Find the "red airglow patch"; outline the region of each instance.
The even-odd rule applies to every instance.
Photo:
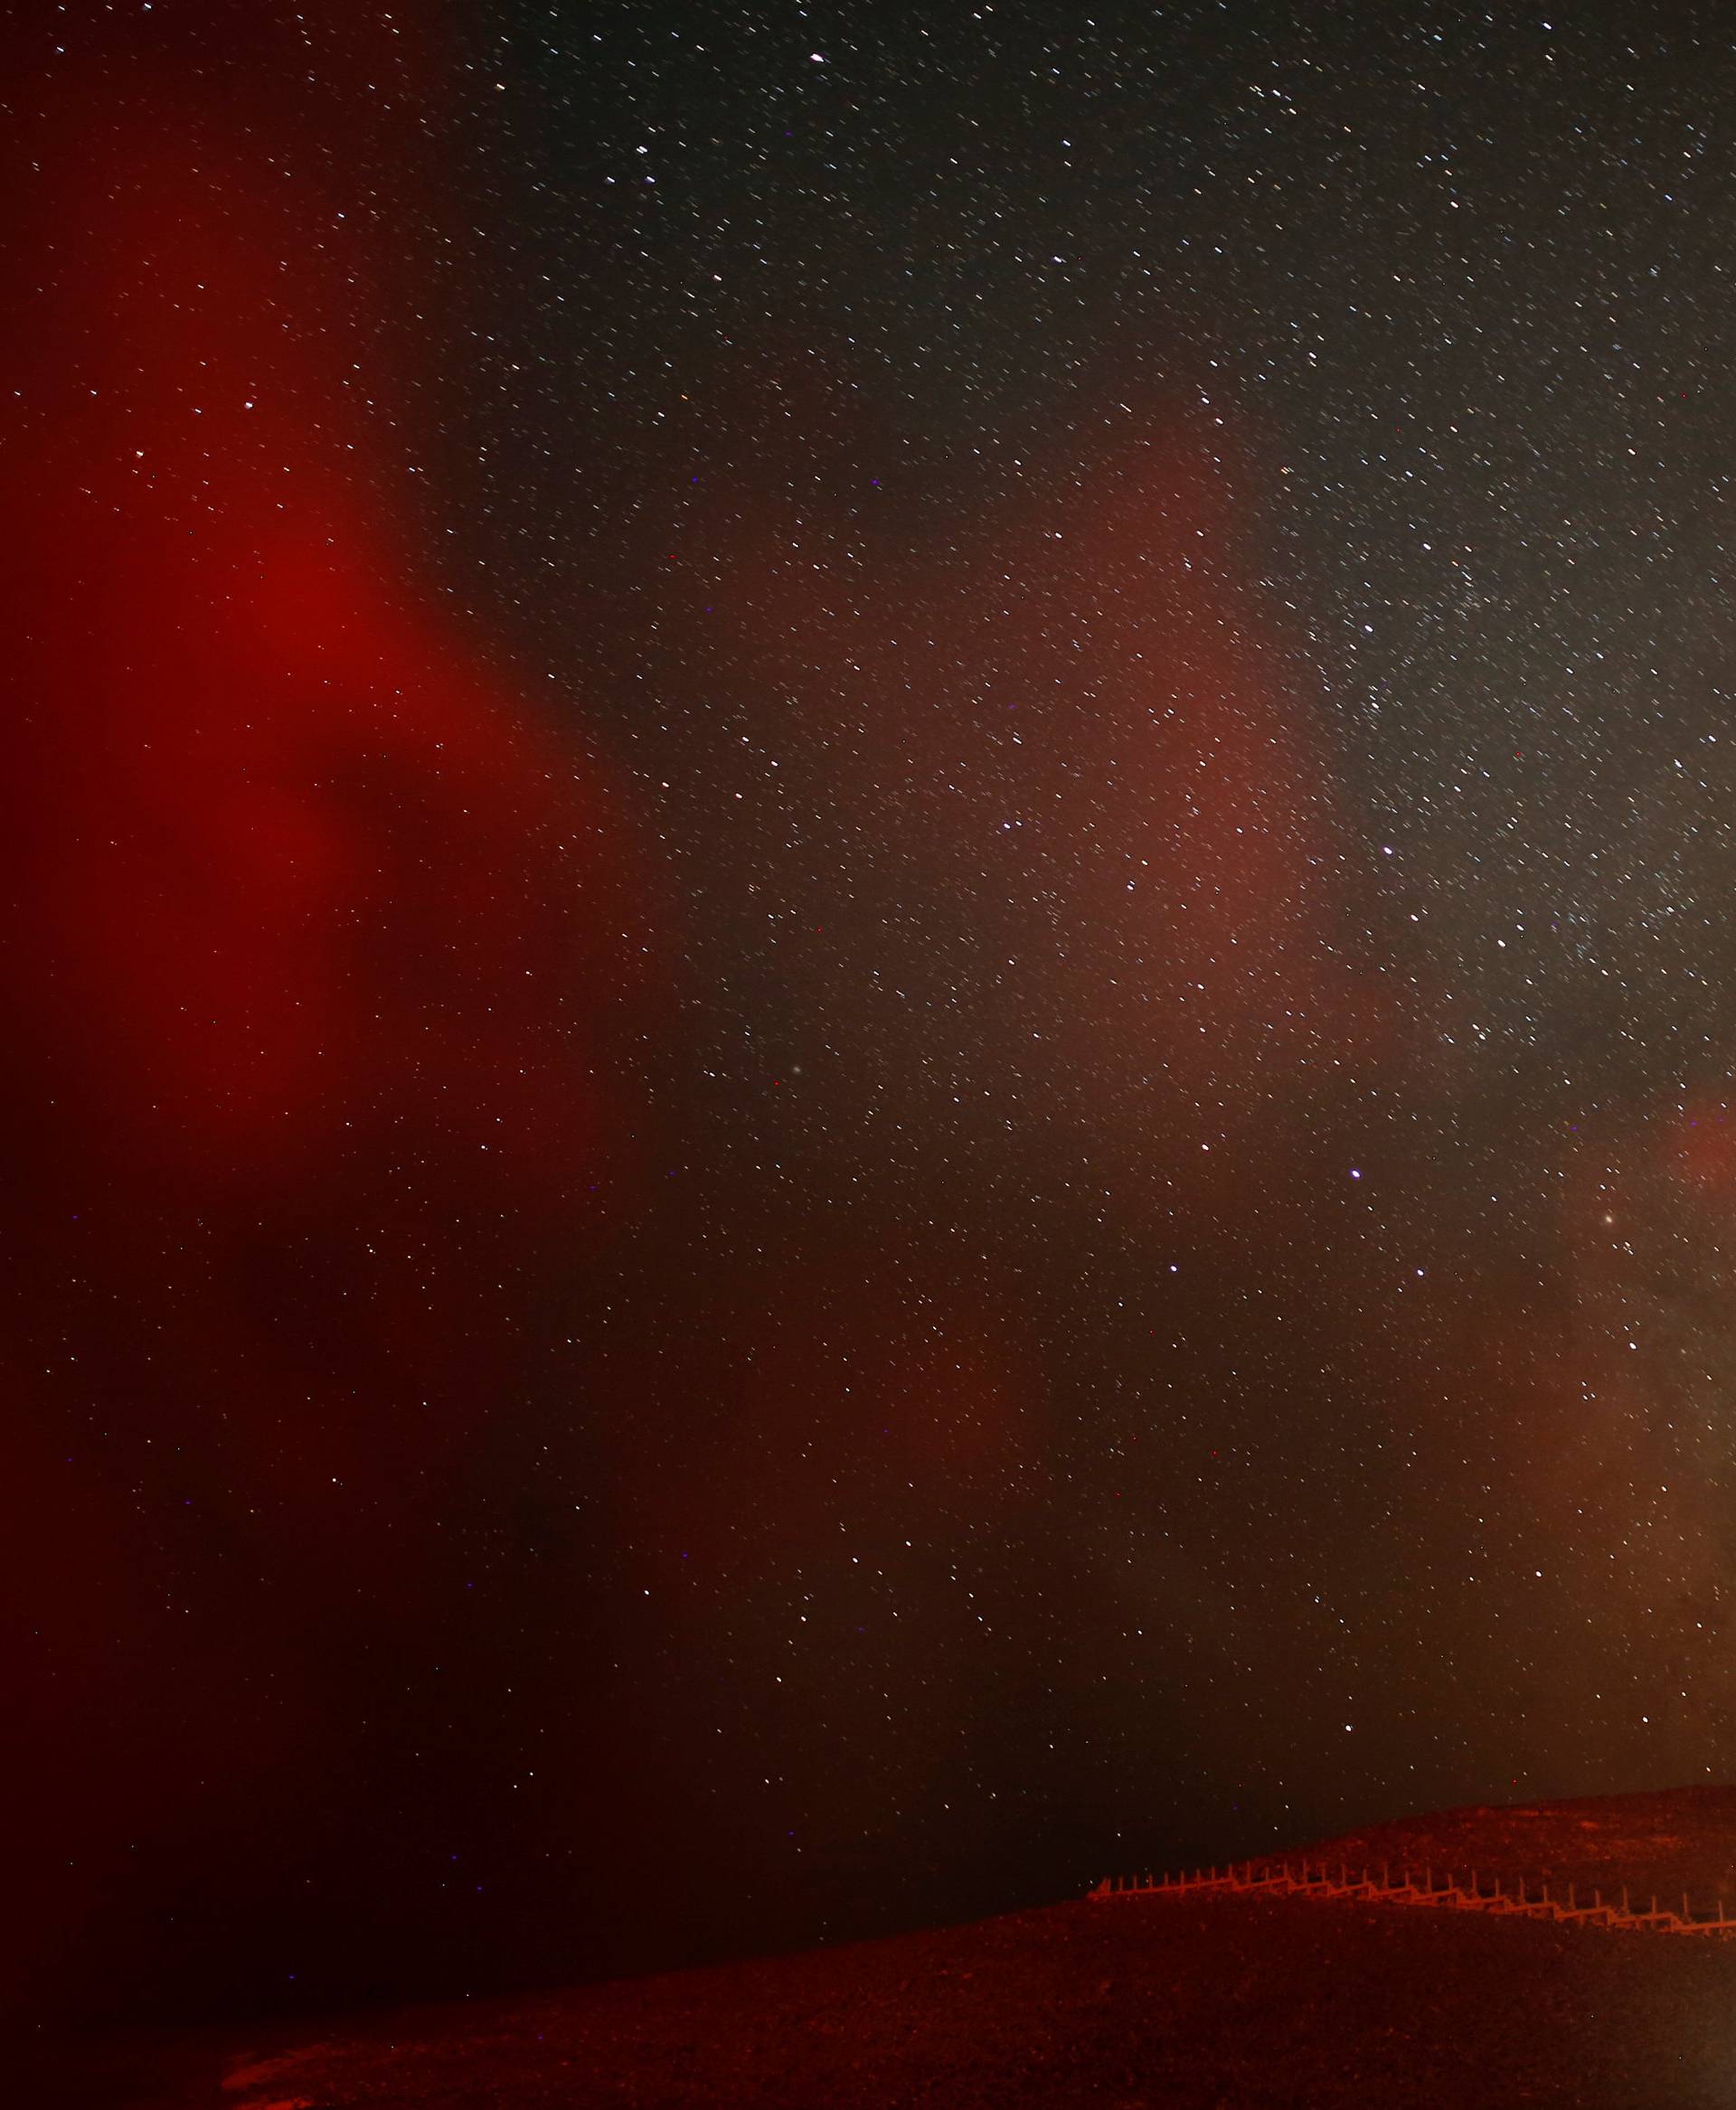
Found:
[[[210,108],[127,108],[100,90],[59,101],[23,155],[3,287],[13,322],[0,361],[16,418],[0,487],[15,534],[0,580],[13,698],[0,865],[12,905],[0,964],[12,1025],[1,1059],[11,1112],[5,1203],[14,1260],[0,1584],[22,1615],[0,1643],[0,1673],[21,1727],[12,1785],[33,1822],[15,1864],[0,1970],[22,1998],[93,1929],[117,1926],[171,1843],[191,1894],[242,1876],[269,1884],[272,1854],[320,1853],[352,1785],[333,1737],[344,1645],[361,1603],[373,1634],[413,1636],[436,1571],[431,1550],[451,1478],[515,1383],[527,1305],[542,1275],[585,1250],[604,1201],[637,1178],[627,1048],[656,1004],[645,873],[618,789],[491,673],[411,561],[359,245]]]

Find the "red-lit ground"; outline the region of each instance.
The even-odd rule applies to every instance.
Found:
[[[358,2110],[361,2105],[1712,2105],[1736,2098],[1736,1941],[1675,1938],[1354,1902],[1198,1896],[1069,1902],[978,1924],[806,1955],[550,1993],[327,2021],[326,2026],[140,2042],[42,2082],[34,2099],[123,2103],[141,2110],[224,2104],[244,2110]],[[1707,1789],[1514,1809],[1461,1811],[1373,1829],[1311,1851],[1565,1879],[1736,1899],[1736,1790]]]

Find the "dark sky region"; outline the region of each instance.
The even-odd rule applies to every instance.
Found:
[[[1072,1893],[1106,1869],[1227,1856],[1427,1807],[1731,1779],[1736,1401],[1731,247],[1736,27],[1727,11],[1425,5],[465,5],[136,0],[25,11],[4,34],[5,567],[8,1385],[0,1508],[9,1826],[2,1980],[28,2011],[184,2015],[505,1985],[934,1922]]]

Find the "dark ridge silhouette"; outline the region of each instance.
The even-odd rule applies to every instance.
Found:
[[[1571,1920],[1485,1909],[1401,1910],[1384,1898],[1337,1894],[1363,1865],[1429,1877],[1437,1903],[1450,1881],[1485,1904],[1492,1894],[1690,1899],[1700,1913],[1736,1896],[1736,1789],[1697,1788],[1521,1807],[1461,1809],[1377,1826],[1238,1870],[1235,1880],[1079,1898],[986,1921],[806,1954],[523,1996],[334,2019],[318,2027],[132,2038],[74,2054],[40,2053],[29,2099],[170,2110],[226,2103],[238,2110],[427,2110],[474,2104],[499,2106],[829,2105],[881,2110],[898,2105],[1137,2106],[1412,2105],[1691,2106],[1729,2104],[1736,2079],[1736,1940],[1655,1940],[1593,1917]],[[1288,1863],[1293,1885],[1251,1879]]]

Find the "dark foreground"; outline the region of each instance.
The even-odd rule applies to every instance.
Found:
[[[543,1994],[353,2019],[312,2030],[180,2036],[56,2059],[32,2098],[180,2110],[184,2105],[281,2110],[637,2105],[895,2106],[1137,2105],[1736,2105],[1736,1939],[1690,1939],[1350,1901],[1200,1895],[1072,1902],[969,1926],[817,1953]],[[1698,1791],[1514,1811],[1451,1813],[1343,1842],[1416,1861],[1679,1891],[1736,1901],[1736,1793]]]

